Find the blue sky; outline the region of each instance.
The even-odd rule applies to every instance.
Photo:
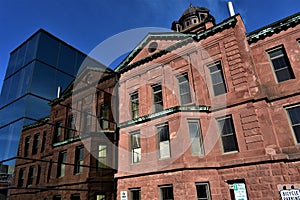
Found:
[[[153,27],[170,28],[172,21],[178,20],[184,10],[188,8],[190,2],[194,5],[206,7],[211,10],[211,14],[215,17],[218,23],[229,17],[225,0],[110,0],[108,1],[102,0],[6,0],[0,0],[0,25],[1,29],[0,36],[0,90],[1,88],[9,57],[9,53],[13,50],[37,30],[42,28],[53,34],[83,52],[88,53],[100,43],[104,40],[120,32],[136,28],[147,27]],[[300,11],[300,0],[232,0],[236,13],[240,13],[246,25],[247,33],[252,31]]]

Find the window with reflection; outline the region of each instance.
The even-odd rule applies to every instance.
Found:
[[[98,146],[98,156],[97,160],[98,158],[97,167],[98,169],[105,168],[107,168],[107,145],[105,144],[101,144],[99,145]]]
[[[75,161],[74,170],[74,174],[82,173],[83,169],[84,159],[84,147],[82,146],[78,146],[80,147],[76,147],[75,154]]]
[[[18,187],[23,187],[25,176],[25,168],[21,168],[19,171],[18,183]]]
[[[232,118],[231,116],[228,116],[220,118],[217,119],[219,127],[223,150],[224,153],[229,152],[238,151],[238,146],[235,132]]]
[[[131,115],[132,119],[138,118],[139,116],[139,96],[137,91],[133,93],[130,96],[130,101]]]
[[[167,185],[165,186],[161,186],[159,187],[160,193],[160,200],[174,200],[173,190],[173,186],[171,185]]]
[[[55,123],[54,134],[54,144],[55,142],[59,142],[61,141],[62,131],[62,121],[59,121]]]
[[[178,76],[177,76],[179,91],[180,101],[181,105],[184,105],[192,102],[190,90],[190,86],[189,82],[188,73],[184,73]]]
[[[293,132],[297,143],[300,143],[300,106],[293,106],[295,107],[291,107],[286,109],[289,116],[291,127],[292,125]]]
[[[110,112],[109,106],[105,104],[102,104],[100,108],[101,109],[100,114],[100,120],[101,124],[100,124],[102,129],[105,130],[109,128]]]
[[[70,115],[68,118],[68,128],[67,132],[66,139],[69,139],[74,137],[75,129],[75,125],[76,115]]]
[[[24,153],[24,157],[27,157],[29,154],[30,140],[30,136],[27,136],[25,139]]]
[[[34,135],[33,143],[32,150],[32,155],[34,155],[38,152],[39,144],[40,134],[38,133]]]
[[[210,65],[208,65],[209,70],[211,78],[212,87],[214,94],[214,96],[219,96],[217,95],[223,94],[227,92],[225,82],[223,73],[222,68],[221,62],[217,62]]]
[[[59,153],[59,155],[57,167],[57,177],[61,177],[65,176],[65,171],[66,163],[65,165],[66,161],[67,153],[66,151],[63,151]]]
[[[130,189],[130,200],[141,200],[141,189],[139,188],[133,188],[135,189]]]
[[[47,133],[46,131],[43,131],[42,143],[41,148],[41,152],[44,152],[45,148],[46,141]]]
[[[34,168],[34,166],[30,166],[29,169],[27,180],[27,186],[32,185],[34,177],[35,166]]]
[[[158,146],[159,150],[159,158],[162,159],[170,158],[171,157],[170,150],[170,143],[169,128],[168,124],[163,124],[156,127],[157,129]]]
[[[190,120],[189,119],[188,124],[190,139],[190,147],[192,155],[204,155],[204,149],[203,144],[202,135],[199,123],[197,120]]]
[[[157,84],[152,86],[153,98],[153,111],[155,112],[159,112],[163,110],[163,103],[162,88],[161,84]]]
[[[209,185],[209,183],[196,183],[196,184],[197,200],[211,200],[210,190]]]
[[[84,114],[84,133],[89,133],[91,129],[91,127],[92,115],[90,110],[87,110]]]
[[[131,162],[134,163],[139,163],[141,160],[141,152],[140,137],[140,133],[141,132],[137,131],[135,132],[134,132],[130,135],[131,139],[131,145],[130,143],[131,149]]]
[[[281,46],[267,52],[269,56],[271,63],[273,67],[274,72],[278,82],[282,82],[287,80],[294,79],[295,77],[288,58],[285,51],[283,46]]]

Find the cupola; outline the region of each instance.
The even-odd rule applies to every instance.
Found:
[[[171,29],[177,32],[188,33],[198,33],[203,31],[215,25],[215,20],[213,16],[209,14],[209,10],[207,8],[195,6],[194,7],[191,3],[188,9],[184,11],[179,20],[180,21],[175,21],[172,23],[172,27]]]

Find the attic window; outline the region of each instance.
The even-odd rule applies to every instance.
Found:
[[[158,43],[157,42],[154,42],[150,43],[150,44],[148,48],[148,52],[150,53],[154,53],[152,52],[156,51],[157,47],[158,47]]]

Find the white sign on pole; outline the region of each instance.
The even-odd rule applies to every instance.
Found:
[[[299,189],[290,189],[288,190],[282,190],[280,191],[280,195],[282,200],[296,200],[300,199],[300,193]]]
[[[121,200],[128,200],[127,195],[127,191],[121,191],[120,196],[121,196]]]
[[[237,200],[248,200],[247,197],[247,193],[246,188],[244,183],[234,183],[233,186],[235,198]]]

